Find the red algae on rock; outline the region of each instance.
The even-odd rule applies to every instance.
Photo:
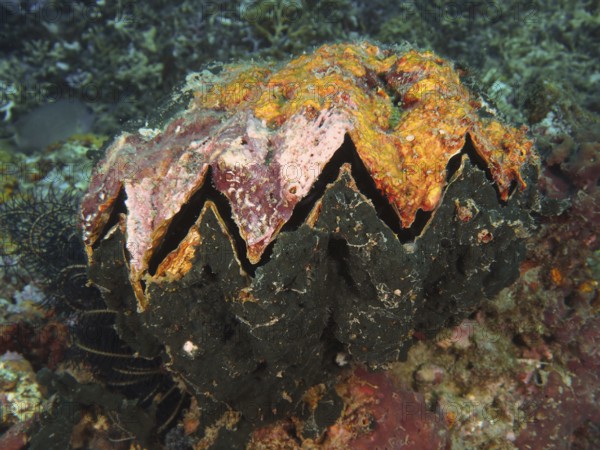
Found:
[[[440,414],[428,410],[422,395],[397,387],[387,373],[370,373],[359,367],[336,386],[344,405],[341,415],[334,424],[330,426],[322,439],[316,440],[302,437],[302,424],[283,421],[255,431],[247,448],[253,450],[280,448],[292,449],[311,448],[320,448],[330,450],[415,449],[441,449],[450,448],[448,426],[444,417]],[[296,438],[292,439],[290,429],[294,425]]]

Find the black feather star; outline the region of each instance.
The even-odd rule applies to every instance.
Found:
[[[0,206],[0,227],[3,237],[1,245],[4,269],[11,269],[20,266],[39,282],[46,283],[52,282],[67,267],[74,265],[84,265],[85,257],[75,223],[80,196],[72,191],[56,192],[53,188],[15,194]]]
[[[148,359],[137,356],[117,334],[115,326],[116,311],[107,308],[97,288],[88,282],[86,258],[77,223],[80,195],[76,192],[44,188],[14,195],[0,206],[0,270],[23,277],[23,270],[31,280],[44,287],[46,295],[45,306],[54,310],[65,322],[70,324],[70,338],[72,346],[67,358],[74,362],[85,361],[98,381],[113,391],[135,400],[139,406],[155,413],[156,437],[164,436],[174,424],[184,408],[189,402],[189,397],[164,369],[160,357]]]

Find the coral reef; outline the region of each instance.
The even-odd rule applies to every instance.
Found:
[[[600,266],[598,243],[599,80],[597,64],[600,41],[597,1],[451,2],[418,0],[410,2],[281,0],[150,2],[10,1],[0,3],[0,153],[0,332],[0,353],[15,351],[30,363],[26,385],[39,387],[38,413],[16,422],[11,405],[2,407],[1,449],[127,448],[172,449],[243,447],[244,435],[255,448],[314,448],[356,445],[397,447],[436,448],[597,448],[599,435],[597,342]],[[143,129],[147,142],[186,106],[180,100],[166,108],[156,106],[189,71],[207,69],[187,82],[206,95],[212,83],[222,81],[231,59],[253,60],[228,74],[230,83],[251,66],[269,69],[261,83],[282,67],[260,60],[298,55],[324,43],[375,37],[403,54],[412,48],[429,49],[453,61],[462,84],[481,95],[472,111],[527,124],[541,158],[540,205],[534,232],[505,250],[499,283],[480,294],[479,266],[497,258],[497,245],[508,238],[492,226],[535,185],[526,175],[527,191],[510,194],[508,204],[498,208],[497,189],[482,196],[490,202],[475,201],[470,186],[476,174],[486,185],[493,179],[477,175],[484,167],[471,140],[450,163],[443,196],[432,215],[419,212],[412,227],[394,229],[406,251],[416,251],[410,276],[429,270],[422,323],[392,331],[413,336],[401,343],[407,360],[379,366],[380,374],[355,367],[369,352],[345,348],[334,331],[365,298],[375,308],[370,267],[396,275],[379,252],[369,261],[360,252],[373,252],[382,241],[339,243],[356,232],[356,220],[390,229],[397,214],[378,201],[370,222],[355,208],[351,220],[341,220],[322,254],[328,262],[325,279],[340,286],[339,297],[357,302],[340,312],[337,303],[322,310],[278,290],[303,290],[303,282],[324,283],[323,278],[291,278],[253,295],[277,292],[282,303],[275,317],[291,305],[319,312],[327,323],[321,339],[328,351],[316,356],[333,363],[288,397],[301,398],[292,412],[260,410],[264,397],[238,389],[249,400],[238,411],[200,396],[187,402],[181,377],[173,389],[171,354],[218,367],[231,342],[241,346],[242,360],[251,354],[234,315],[211,304],[205,308],[163,307],[164,315],[179,315],[203,331],[174,340],[178,320],[165,331],[136,322],[136,298],[126,295],[130,316],[113,314],[88,281],[82,266],[64,270],[64,264],[75,260],[60,255],[86,255],[75,240],[65,240],[78,197],[87,187],[91,167],[100,156],[101,134],[81,135],[47,146],[58,134],[34,135],[57,121],[50,114],[66,103],[73,113],[82,101],[92,112],[94,134]],[[332,218],[341,217],[348,208],[378,198],[374,186],[346,183],[370,178],[353,142],[347,138],[320,190],[302,205],[314,206],[327,190]],[[176,259],[167,260],[194,221],[198,208],[188,208],[183,224],[167,229],[168,244],[150,265],[177,268],[161,275],[177,278],[177,289],[196,263],[205,264],[188,283],[190,296],[199,295],[223,272],[223,264],[207,257],[217,246],[194,252],[200,242],[191,235]],[[289,333],[254,333],[269,351],[261,353],[252,374],[263,390],[279,345],[298,352],[299,365],[305,364],[305,330],[296,326],[295,317],[280,321]],[[282,236],[299,231],[304,216],[279,230],[258,265],[238,257],[249,280],[259,276],[270,261],[280,261],[281,270],[262,280],[276,283],[294,258],[302,269],[301,252],[282,253]],[[238,234],[229,248],[229,234],[220,239],[219,258],[238,268],[236,256],[246,254],[246,244]],[[241,105],[247,87],[258,85],[252,76],[229,91],[213,91],[214,97]],[[452,237],[422,251],[437,218],[454,225],[435,229]],[[198,237],[218,236],[222,225],[206,210]],[[21,136],[43,143],[30,155],[21,154],[14,141]],[[382,90],[392,98],[389,130],[398,125],[403,108],[387,88]],[[372,325],[365,332],[393,341],[384,316],[380,332]],[[271,90],[281,103],[263,113],[277,112],[288,102],[279,86]],[[479,300],[456,311],[467,298],[496,297],[473,310]],[[151,338],[157,330],[174,344],[164,349]],[[215,202],[215,215],[231,217],[226,201]],[[387,409],[401,410],[403,401],[415,415],[380,414]],[[316,105],[331,100],[327,90],[311,95]],[[115,291],[129,289],[128,272],[124,270]],[[169,294],[151,292],[151,302],[174,300]],[[138,345],[156,358],[147,360],[128,345]],[[380,292],[387,305],[398,299],[393,291]],[[367,79],[367,86],[387,86],[387,79]],[[456,279],[460,291],[439,288]],[[123,207],[110,219],[113,226],[126,211]],[[435,259],[436,263],[424,268],[418,258]],[[521,253],[508,263],[504,257],[518,249]],[[34,219],[41,211],[48,220],[43,225]],[[227,230],[237,229],[233,219],[224,223]],[[344,163],[353,169],[339,177]],[[285,366],[290,357],[285,353],[278,362]],[[514,285],[495,294],[518,275]],[[215,352],[214,363],[201,352]],[[343,195],[356,202],[336,203]],[[209,298],[222,295],[210,287]],[[332,232],[320,223],[318,232]],[[3,399],[14,390],[0,390]],[[251,103],[258,90],[249,89]],[[203,194],[219,199],[215,190]],[[126,241],[119,235],[119,252]],[[327,304],[332,295],[318,297]],[[460,240],[458,250],[448,244]],[[402,296],[411,290],[399,287]]]
[[[33,3],[5,2],[0,5],[0,17],[5,26],[0,32],[0,109],[6,120],[0,123],[3,135],[10,134],[10,126],[37,106],[59,100],[84,102],[93,110],[96,118],[94,131],[111,134],[120,129],[122,120],[152,116],[155,104],[170,92],[176,83],[183,79],[191,67],[198,69],[212,62],[244,57],[251,53],[261,57],[283,57],[292,52],[299,52],[330,39],[350,38],[352,33],[364,28],[361,14],[368,6],[345,0],[334,0],[323,3],[312,0],[255,0],[207,2],[184,1],[177,4],[163,0],[153,0],[144,4],[125,0],[114,2],[60,1]]]
[[[6,26],[0,32],[0,111],[4,116],[2,135],[10,134],[10,126],[38,105],[59,100],[80,99],[94,110],[96,118],[95,131],[112,134],[121,128],[120,121],[133,118],[142,119],[154,116],[154,106],[191,70],[197,70],[213,62],[252,57],[287,57],[328,41],[370,38],[389,44],[408,42],[420,47],[434,49],[441,55],[459,62],[472,73],[479,86],[483,82],[500,109],[514,120],[527,116],[522,104],[531,86],[541,80],[559,90],[570,89],[572,102],[599,111],[593,92],[598,91],[598,77],[593,63],[598,59],[597,8],[592,1],[555,0],[552,7],[541,0],[526,2],[512,0],[501,4],[478,2],[464,4],[452,2],[419,0],[397,4],[383,1],[245,0],[198,3],[188,0],[175,5],[164,0],[156,0],[143,4],[128,1],[106,2],[62,1],[21,4],[10,0],[0,5],[0,14]],[[547,29],[553,30],[552,39],[548,38]],[[546,103],[541,95],[536,104]]]

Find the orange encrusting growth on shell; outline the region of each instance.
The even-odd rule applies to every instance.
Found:
[[[532,142],[526,138],[526,129],[514,129],[495,120],[478,118],[479,104],[461,83],[457,73],[448,62],[429,52],[410,51],[402,56],[369,44],[356,45],[341,44],[321,47],[314,54],[299,56],[278,71],[260,71],[257,66],[242,70],[238,67],[233,68],[226,82],[196,97],[195,106],[227,110],[233,112],[246,109],[272,127],[279,127],[295,114],[314,116],[321,111],[331,109],[343,110],[353,118],[353,126],[348,132],[361,158],[373,177],[377,186],[398,212],[404,228],[411,225],[418,210],[431,211],[438,205],[444,188],[447,162],[463,148],[467,132],[471,137],[477,152],[488,165],[503,200],[507,199],[511,183],[516,180],[521,187],[525,186],[519,170],[531,155]],[[230,95],[241,92],[253,92],[246,95]]]

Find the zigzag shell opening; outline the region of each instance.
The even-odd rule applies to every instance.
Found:
[[[276,71],[262,70],[255,66],[231,65],[207,86],[196,85],[196,94],[186,111],[150,134],[145,129],[133,134],[124,133],[109,146],[106,157],[98,167],[82,205],[84,237],[90,259],[96,243],[114,221],[115,205],[121,208],[132,280],[139,295],[168,254],[184,242],[189,247],[200,239],[184,238],[205,202],[210,200],[231,241],[235,257],[243,270],[250,275],[264,262],[280,231],[300,223],[298,210],[307,218],[326,184],[322,179],[331,177],[331,167],[341,168],[340,158],[350,162],[355,180],[379,210],[380,217],[403,241],[417,236],[440,203],[447,184],[449,163],[459,154],[467,152],[484,166],[505,202],[513,185],[525,186],[520,170],[532,158],[532,142],[526,138],[526,129],[514,129],[495,120],[479,118],[479,104],[463,86],[450,64],[429,52],[411,51],[402,55],[364,43],[323,46],[312,55],[302,55]],[[177,231],[179,218],[186,217],[184,229]],[[347,151],[351,140],[353,155],[339,156]],[[122,205],[115,200],[124,194]]]

